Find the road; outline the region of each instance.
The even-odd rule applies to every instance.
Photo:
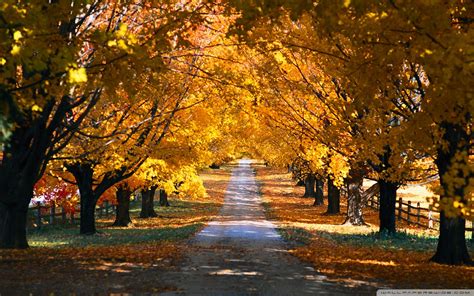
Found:
[[[166,284],[178,287],[178,291],[168,292],[162,295],[355,295],[371,295],[375,293],[374,288],[366,287],[360,287],[356,289],[325,281],[326,277],[318,273],[308,264],[302,262],[288,253],[288,246],[277,233],[275,225],[266,219],[259,190],[251,165],[251,160],[243,159],[234,169],[226,192],[224,204],[221,210],[219,217],[200,232],[189,242],[190,248],[179,270],[162,279]]]

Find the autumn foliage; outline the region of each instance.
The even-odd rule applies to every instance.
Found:
[[[465,237],[466,222],[474,219],[474,178],[472,126],[474,73],[472,65],[473,1],[363,1],[359,0],[283,1],[258,0],[246,1],[169,0],[163,1],[21,1],[5,0],[0,5],[0,141],[2,150],[0,168],[0,248],[27,248],[26,229],[29,205],[34,197],[41,197],[73,211],[76,204],[80,207],[80,234],[96,234],[95,208],[107,199],[116,205],[119,224],[129,225],[129,205],[131,197],[141,193],[144,207],[152,206],[155,193],[159,193],[161,205],[166,206],[170,195],[191,199],[202,198],[206,193],[197,172],[211,165],[217,166],[244,154],[263,159],[267,164],[288,168],[306,187],[316,206],[323,205],[322,189],[325,182],[331,185],[329,213],[340,213],[341,192],[348,192],[344,222],[353,225],[367,224],[362,210],[369,193],[362,191],[364,177],[377,181],[376,193],[380,195],[379,231],[393,236],[396,232],[395,203],[399,186],[416,182],[430,182],[436,195],[431,201],[431,208],[441,213],[439,244],[432,261],[448,264],[471,264]]]

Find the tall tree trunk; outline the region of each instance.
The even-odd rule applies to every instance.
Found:
[[[444,211],[441,211],[440,216],[440,233],[436,253],[431,259],[432,261],[443,264],[456,265],[467,264],[471,264],[472,262],[467,248],[465,236],[465,219],[460,217],[450,218],[446,217]]]
[[[328,201],[327,214],[339,214],[340,212],[340,190],[334,185],[333,181],[329,176],[328,181]]]
[[[378,180],[380,198],[379,217],[380,223],[379,232],[381,233],[394,234],[396,231],[396,212],[395,214],[396,207],[396,203],[397,189],[399,184],[383,180]]]
[[[320,178],[316,178],[316,187],[315,200],[313,206],[322,205],[324,204],[324,193],[323,189],[324,185],[324,181]]]
[[[296,184],[294,185],[297,186],[305,186],[305,181],[303,180],[298,179]]]
[[[95,224],[95,208],[100,195],[94,191],[93,176],[94,171],[91,163],[85,162],[81,163],[77,162],[72,164],[66,164],[66,168],[74,175],[80,194],[80,234],[92,235],[97,232]]]
[[[160,189],[159,192],[159,202],[160,206],[162,206],[169,207],[170,205],[168,199],[168,195],[164,189]]]
[[[305,179],[305,192],[303,196],[304,197],[314,197],[316,196],[315,189],[315,183],[316,179],[314,175],[312,174],[308,174]]]
[[[157,215],[154,209],[154,198],[157,187],[153,185],[150,189],[146,189],[142,190],[142,208],[140,214],[140,218],[144,218],[157,217]]]
[[[12,248],[19,249],[28,248],[28,245],[26,235],[26,229],[28,205],[30,203],[22,196],[16,200],[22,200],[22,203],[18,202],[14,204],[7,204],[0,202],[0,248]]]
[[[363,218],[362,207],[363,207],[362,198],[361,193],[362,195],[363,172],[360,170],[351,170],[350,174],[346,181],[347,183],[347,191],[348,195],[347,200],[347,215],[344,224],[359,225],[365,225],[365,222]]]
[[[123,184],[118,187],[116,194],[117,199],[116,214],[115,223],[114,221],[113,226],[121,226],[125,227],[132,223],[129,210],[130,208],[130,197],[132,193],[131,189],[125,184]]]
[[[45,146],[43,142],[38,139],[33,139],[35,129],[27,127],[18,127],[13,130],[8,143],[5,143],[2,150],[0,162],[0,248],[12,248],[19,249],[28,248],[26,233],[28,207],[33,195],[34,186],[37,180],[41,177],[42,169],[46,161],[44,154]]]
[[[97,233],[95,222],[95,210],[98,198],[95,197],[94,194],[89,194],[93,192],[85,194],[81,193],[80,202],[80,206],[81,210],[80,215],[80,234],[91,235]]]
[[[447,147],[440,147],[435,162],[437,166],[441,185],[444,191],[440,197],[441,200],[446,199],[450,196],[457,196],[461,198],[460,202],[466,202],[466,189],[469,183],[469,177],[461,168],[454,172],[450,171],[457,168],[450,167],[455,164],[455,157],[460,153],[464,153],[468,156],[469,146],[469,136],[466,130],[463,126],[444,122],[442,125],[445,131],[443,138],[447,143]],[[455,265],[466,264],[471,264],[472,262],[467,249],[465,234],[465,220],[461,217],[447,217],[444,211],[440,212],[440,233],[436,253],[430,260],[438,263]],[[459,182],[455,185],[449,184],[449,179],[448,172],[451,176],[455,175],[457,178],[466,180],[464,182]],[[459,167],[468,166],[468,163],[463,163],[461,166],[457,163]]]
[[[141,192],[141,209],[139,217],[142,218],[148,218],[148,210],[149,206],[148,205],[150,201],[149,194],[150,196],[150,191],[147,189],[142,189]]]

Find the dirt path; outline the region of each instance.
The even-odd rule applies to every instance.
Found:
[[[225,202],[218,219],[212,222],[191,241],[189,251],[179,270],[162,278],[160,282],[178,287],[176,292],[169,292],[162,295],[335,295],[374,294],[373,288],[360,287],[355,291],[349,288],[324,281],[325,277],[315,272],[313,268],[287,253],[287,246],[276,231],[274,225],[266,220],[253,170],[250,166],[251,160],[241,160],[239,164],[234,170],[226,193]]]

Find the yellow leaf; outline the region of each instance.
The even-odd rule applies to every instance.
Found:
[[[13,39],[16,41],[18,41],[23,37],[21,32],[19,31],[15,31],[13,34]]]
[[[124,40],[119,40],[118,43],[117,42],[119,48],[126,51],[128,48],[128,47],[125,42]]]
[[[68,82],[72,84],[77,83],[82,83],[87,82],[87,76],[86,69],[81,67],[76,69],[72,68],[68,70]]]
[[[344,0],[344,4],[343,2],[344,7],[347,7],[345,8],[349,7],[349,6],[351,2],[351,0]]]
[[[4,58],[0,58],[0,66],[2,66],[6,64],[6,59]]]
[[[117,46],[117,41],[115,40],[109,40],[107,43],[108,46],[111,47]]]
[[[127,31],[127,25],[123,23],[121,24],[120,24],[118,29],[116,33],[116,36],[120,37],[124,37],[126,35]]]
[[[10,53],[13,55],[18,55],[20,52],[20,48],[21,50],[20,46],[16,45],[13,45],[12,49]]]
[[[43,111],[43,109],[37,105],[36,104],[32,106],[31,110],[35,112],[39,112]]]

